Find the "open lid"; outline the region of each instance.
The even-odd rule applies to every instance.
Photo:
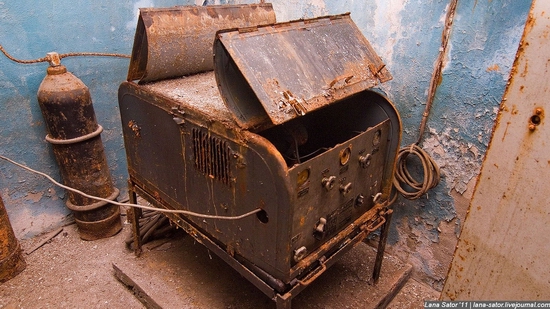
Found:
[[[219,90],[226,105],[241,128],[245,129],[258,130],[280,124],[367,89],[392,78],[385,65],[378,56],[347,13],[346,14],[233,30],[223,30],[217,33],[214,45],[214,68]]]
[[[213,70],[213,56],[212,45],[217,31],[223,29],[253,26],[261,24],[271,24],[276,22],[275,15],[271,4],[251,4],[248,5],[179,6],[168,8],[141,8],[139,16],[129,68],[127,80],[140,80],[140,82],[148,82]]]

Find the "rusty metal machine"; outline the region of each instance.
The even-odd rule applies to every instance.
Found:
[[[278,309],[290,308],[292,299],[357,243],[382,226],[382,233],[374,275],[377,280],[392,210],[388,206],[396,154],[400,141],[401,123],[394,106],[382,95],[370,89],[392,76],[348,14],[275,24],[271,4],[235,6],[181,7],[170,10],[150,10],[141,12],[128,79],[119,88],[119,103],[128,163],[130,196],[133,203],[137,194],[158,208],[181,210],[213,216],[208,218],[179,214],[167,214],[170,220],[207,247],[276,302]],[[156,49],[162,53],[163,47],[156,43],[177,45],[180,49],[195,48],[188,41],[192,34],[177,35],[151,27],[161,27],[164,19],[172,22],[203,14],[200,23],[212,29],[238,28],[212,32],[210,50],[201,57],[194,55],[193,59],[213,58],[213,70],[204,67],[194,70],[179,55],[194,53],[189,50],[168,54],[157,67],[147,55]],[[239,20],[240,25],[227,26],[227,20]],[[175,66],[165,64],[176,59],[179,64]],[[139,236],[139,226],[134,225],[134,234]],[[175,39],[170,44],[166,38],[169,34]],[[256,213],[245,217],[239,215],[252,211]],[[135,209],[134,223],[140,212]]]

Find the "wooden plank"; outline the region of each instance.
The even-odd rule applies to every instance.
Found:
[[[114,274],[117,279],[129,288],[140,302],[144,304],[146,308],[151,309],[161,309],[162,307],[156,303],[138,283],[133,280],[126,274],[121,270],[121,267],[117,266],[115,262],[112,265],[114,270]]]

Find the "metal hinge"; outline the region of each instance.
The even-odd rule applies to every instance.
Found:
[[[384,69],[386,65],[384,64],[383,64],[378,68],[376,68],[374,64],[370,63],[369,66],[368,66],[371,72],[375,77],[379,78],[379,76],[380,72]]]
[[[239,28],[238,30],[239,34],[246,33],[254,32],[258,31],[258,27],[256,26],[250,26],[252,27],[247,27]]]
[[[185,123],[185,121],[183,118],[186,112],[179,107],[172,107],[171,110],[171,114],[174,116],[173,119],[176,124],[180,125]]]

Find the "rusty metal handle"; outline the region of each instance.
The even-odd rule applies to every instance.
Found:
[[[320,261],[320,270],[316,272],[316,273],[306,280],[298,280],[298,283],[305,287],[306,286],[307,286],[316,279],[323,273],[325,272],[327,268],[325,264],[325,263]]]
[[[386,221],[386,219],[383,213],[382,212],[379,218],[381,220],[375,226],[371,226],[377,222],[377,221],[372,222],[371,225],[366,226],[366,230],[370,232],[372,232],[374,231],[383,225]]]

